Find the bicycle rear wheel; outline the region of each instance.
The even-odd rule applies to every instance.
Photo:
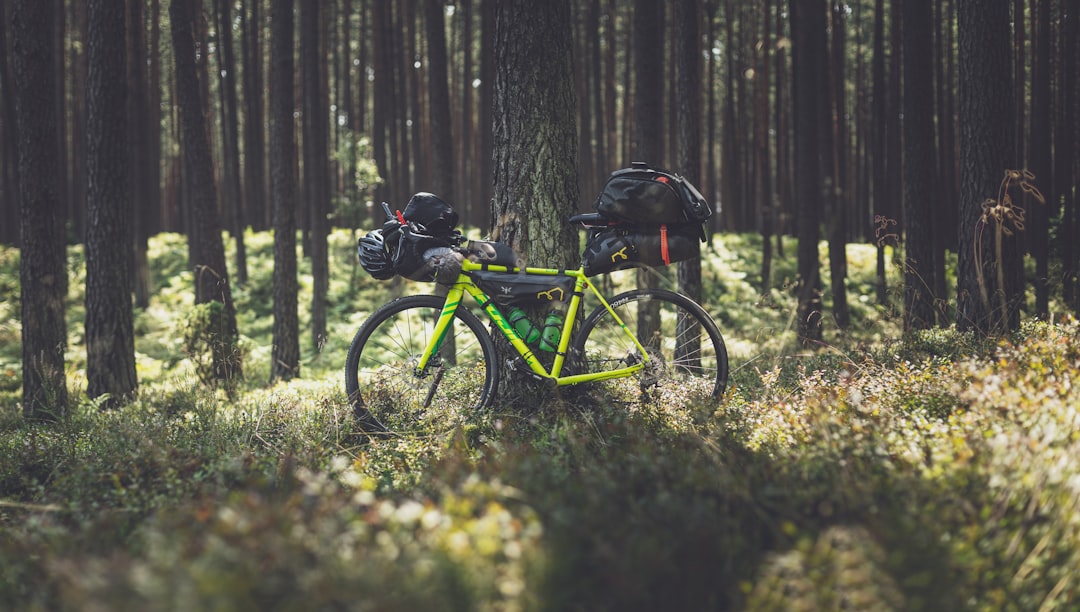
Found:
[[[415,434],[446,432],[461,424],[471,412],[486,407],[493,399],[498,380],[494,343],[485,327],[475,315],[463,307],[457,309],[452,326],[438,351],[422,372],[416,369],[422,353],[433,335],[435,326],[444,307],[444,298],[424,295],[399,298],[376,310],[358,331],[349,349],[345,369],[346,390],[357,420],[366,430]]]
[[[700,305],[683,295],[662,289],[641,289],[621,293],[609,302],[613,310],[648,353],[648,365],[634,376],[609,380],[602,383],[615,399],[631,402],[652,400],[683,403],[702,402],[717,403],[723,394],[728,380],[728,360],[725,343],[716,323]],[[600,307],[586,319],[572,346],[571,355],[577,373],[607,372],[643,361],[641,353],[607,309]]]

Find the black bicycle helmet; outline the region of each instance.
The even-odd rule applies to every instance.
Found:
[[[385,246],[382,230],[374,230],[358,240],[358,256],[362,267],[374,278],[378,280],[388,280],[395,275],[391,258]]]

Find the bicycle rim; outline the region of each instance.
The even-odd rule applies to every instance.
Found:
[[[712,318],[697,304],[683,295],[661,289],[642,289],[621,294],[609,301],[614,311],[648,353],[649,363],[634,376],[593,383],[603,385],[614,400],[627,402],[654,401],[683,404],[718,402],[725,390],[728,374],[728,358],[722,335]],[[641,352],[607,310],[600,307],[587,318],[575,340],[572,355],[576,371],[592,373],[606,372],[642,362]]]
[[[469,311],[460,307],[454,319],[452,329],[423,372],[416,370],[420,357],[433,334],[435,325],[444,306],[444,299],[434,296],[412,296],[396,300],[376,311],[359,329],[350,348],[346,363],[346,391],[360,425],[368,430],[414,435],[445,433],[464,423],[470,414],[487,406],[493,397],[498,374],[494,358],[494,346],[483,324]]]

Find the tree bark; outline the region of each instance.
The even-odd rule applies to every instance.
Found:
[[[288,380],[299,375],[300,367],[296,238],[296,182],[294,171],[295,142],[293,113],[294,77],[293,43],[294,39],[294,0],[272,0],[271,13],[270,128],[271,174],[271,196],[273,209],[274,243],[274,269],[273,342],[270,379],[275,380]]]
[[[66,251],[63,237],[65,204],[61,192],[62,182],[56,180],[57,162],[55,150],[57,124],[55,80],[51,77],[56,66],[51,34],[55,17],[54,3],[37,0],[16,0],[13,7],[13,58],[19,163],[20,236],[21,240],[20,285],[22,340],[23,412],[27,419],[59,419],[67,414],[68,397],[64,355],[67,343],[64,301],[67,291]]]
[[[825,5],[823,0],[789,0],[792,18],[794,91],[793,104],[795,111],[794,137],[795,143],[794,160],[798,198],[797,209],[798,250],[797,255],[798,337],[805,344],[819,343],[822,339],[822,314],[818,244],[820,235],[821,183],[820,151],[818,132],[821,97],[819,90],[824,73],[823,64],[825,53]]]
[[[151,166],[158,163],[158,158],[151,150],[150,144],[156,131],[160,131],[160,126],[147,120],[150,113],[147,79],[147,60],[144,7],[142,2],[127,2],[127,60],[126,64],[127,76],[126,130],[128,143],[128,193],[131,222],[130,232],[133,245],[133,282],[136,306],[143,309],[148,306],[152,290],[148,256],[148,236],[146,219],[151,215],[149,209],[156,201],[151,197],[157,193],[157,186],[150,183]]]
[[[1027,212],[1030,250],[1035,260],[1036,267],[1034,280],[1035,296],[1035,316],[1046,320],[1049,316],[1050,279],[1049,274],[1049,233],[1050,207],[1057,201],[1052,190],[1055,183],[1051,158],[1051,122],[1053,117],[1051,82],[1051,44],[1052,32],[1050,14],[1050,0],[1035,0],[1036,5],[1032,19],[1033,43],[1030,126],[1026,169],[1034,175],[1036,184],[1040,185],[1047,202],[1040,202],[1026,193],[1023,201]]]
[[[570,0],[537,3],[526,0],[507,0],[498,4],[495,37],[494,130],[494,198],[492,206],[493,237],[509,245],[524,256],[529,265],[562,268],[576,267],[578,263],[578,235],[564,220],[575,211],[578,193],[577,170],[577,139],[574,114],[575,106],[571,49]],[[523,379],[513,397],[536,399],[542,391]],[[534,321],[545,313],[530,312]]]
[[[702,131],[701,116],[701,63],[699,23],[701,19],[701,0],[679,0],[675,5],[675,21],[679,36],[676,42],[677,86],[676,105],[677,127],[678,171],[695,184],[701,183],[701,135]],[[701,260],[697,256],[678,264],[678,284],[680,291],[700,303],[702,293]]]
[[[135,363],[132,300],[132,208],[128,190],[127,117],[125,75],[126,60],[125,0],[90,0],[88,4],[87,173],[88,219],[86,241],[86,309],[87,393],[92,399],[109,394],[111,403],[122,401],[135,392],[137,385]]]
[[[310,216],[310,254],[313,284],[311,311],[312,345],[318,352],[325,341],[327,322],[326,301],[329,283],[329,269],[327,236],[329,232],[330,196],[328,189],[330,184],[327,117],[328,105],[323,95],[325,88],[324,56],[320,51],[320,14],[324,2],[301,2],[301,47],[302,75],[304,174],[304,185]]]
[[[246,222],[242,192],[240,162],[238,102],[236,84],[236,63],[233,50],[231,0],[215,0],[219,48],[219,89],[221,104],[222,163],[222,193],[225,199],[224,209],[227,215],[227,223],[235,245],[236,283],[241,286],[247,283],[247,271],[246,250],[244,237]]]
[[[499,4],[496,29],[497,68],[495,78],[495,171],[493,217],[496,221],[493,231],[497,238],[522,254],[530,264],[557,267],[576,267],[578,235],[564,220],[572,213],[577,197],[576,178],[577,158],[571,62],[570,9],[568,0],[562,0],[542,5],[522,0],[513,0]]]
[[[677,85],[676,94],[678,168],[681,173],[694,183],[700,182],[701,170],[701,86],[700,33],[698,25],[701,18],[701,0],[677,0],[674,19],[679,36],[676,42]],[[700,303],[702,295],[702,282],[701,261],[698,256],[677,264],[678,287],[680,291],[695,301]],[[700,354],[699,333],[690,333],[698,323],[680,319],[676,332],[678,338],[694,338],[694,345],[681,341],[676,348],[676,359],[696,358]],[[695,241],[695,249],[700,251],[700,244]]]
[[[425,7],[428,48],[428,76],[429,114],[431,130],[431,147],[430,154],[432,162],[431,186],[429,191],[444,198],[453,198],[455,194],[453,148],[447,62],[444,11],[444,3],[440,0],[423,0]],[[465,108],[463,112],[472,112]]]
[[[195,277],[195,304],[221,305],[211,309],[213,320],[209,330],[213,363],[212,372],[214,379],[228,384],[242,375],[242,360],[237,346],[238,338],[235,314],[221,233],[222,227],[219,219],[207,117],[205,113],[205,90],[200,82],[196,62],[194,27],[196,0],[173,0],[169,7],[176,69],[176,87],[182,130],[182,144],[191,212],[192,267]]]
[[[264,230],[270,226],[270,211],[268,206],[265,143],[265,106],[263,68],[261,0],[245,0],[241,14],[243,38],[242,53],[245,119],[244,128],[244,172],[243,207],[247,214],[247,219],[256,230]],[[250,11],[246,8],[250,3]]]
[[[930,0],[902,0],[902,13],[904,89],[903,94],[903,196],[905,225],[904,296],[904,327],[906,331],[929,328],[935,324],[934,297],[933,232],[933,206],[935,175],[933,84],[932,80],[933,66],[931,32],[925,25],[931,22],[932,14]]]
[[[12,52],[8,37],[10,10],[8,3],[0,2],[0,60],[0,91],[5,92],[0,102],[0,167],[0,219],[18,219],[19,212],[18,195],[18,156],[15,96],[8,93],[14,90],[12,71]],[[0,244],[19,245],[19,223],[0,223]]]
[[[847,276],[847,264],[846,247],[848,239],[848,217],[851,207],[851,192],[849,180],[848,132],[846,95],[845,52],[845,24],[844,9],[839,2],[831,2],[830,7],[832,40],[829,79],[831,95],[825,105],[822,123],[828,131],[823,136],[823,158],[826,162],[828,186],[826,197],[828,201],[828,241],[830,280],[830,290],[832,298],[832,317],[838,328],[845,329],[850,326],[850,310],[848,305],[846,284]]]
[[[632,25],[633,47],[632,51],[633,95],[633,126],[631,130],[630,154],[633,162],[645,162],[657,167],[666,166],[663,155],[663,131],[664,53],[664,4],[649,0],[635,0]],[[638,331],[639,337],[654,338],[659,327],[659,304],[642,305],[643,311],[639,313],[640,322]],[[649,270],[639,269],[636,274],[638,286],[643,288],[657,286],[657,279]]]
[[[960,157],[961,188],[958,277],[958,325],[961,330],[974,330],[985,334],[998,333],[1017,328],[1019,324],[1019,308],[1023,296],[1021,258],[1015,235],[1005,235],[1007,227],[998,222],[983,223],[984,202],[997,201],[999,186],[1005,171],[1014,165],[1013,120],[1013,85],[1010,75],[1009,23],[1010,16],[1007,4],[994,0],[958,0]]]

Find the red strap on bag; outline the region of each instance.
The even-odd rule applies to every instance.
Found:
[[[669,252],[667,228],[666,224],[662,224],[660,227],[661,249],[661,255],[664,265],[670,265],[670,256]]]

